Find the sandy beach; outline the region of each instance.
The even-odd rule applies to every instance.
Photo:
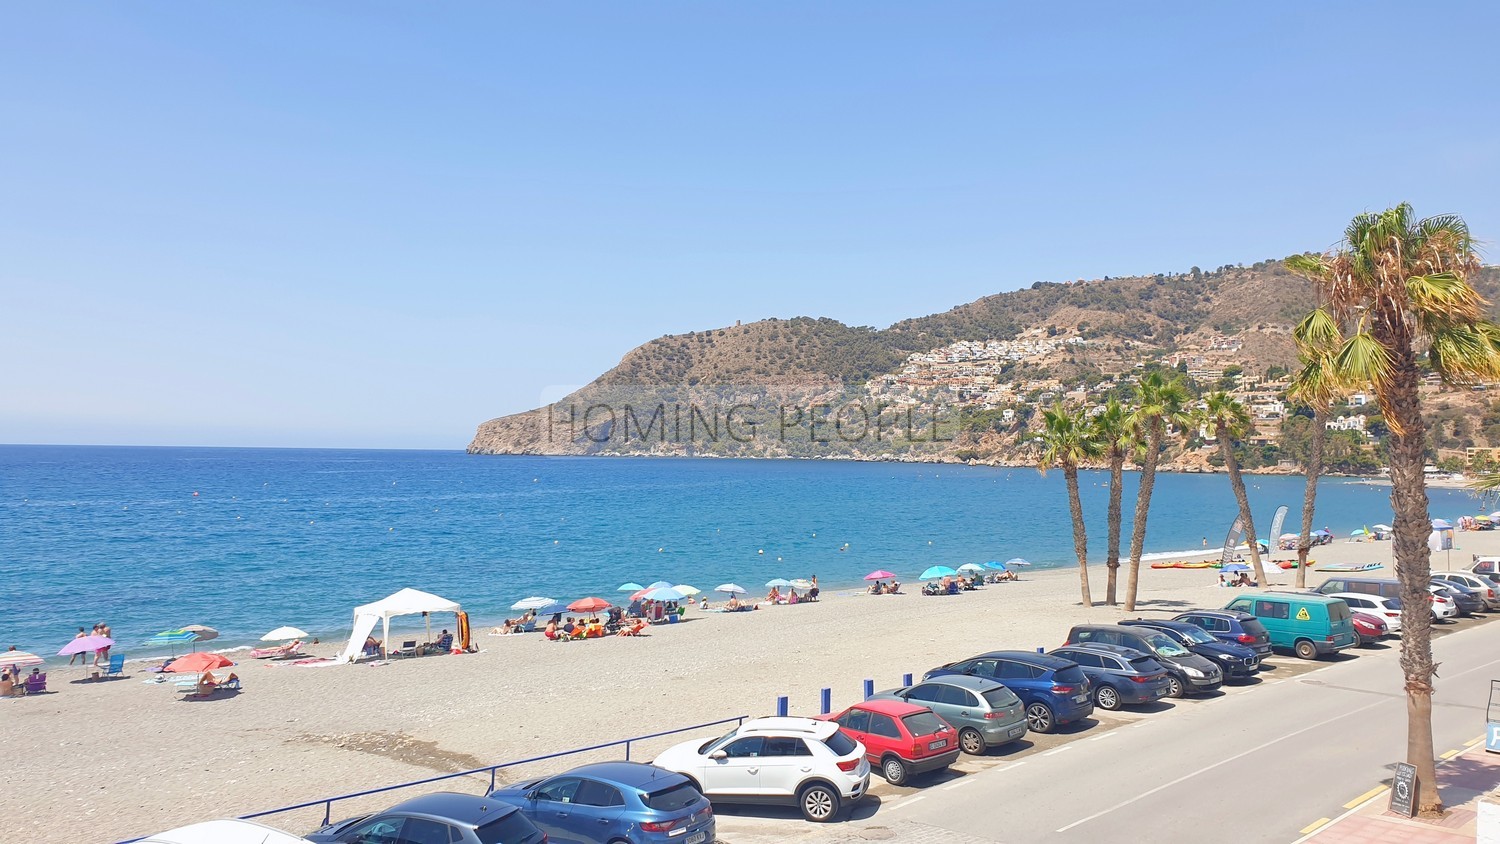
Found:
[[[951,597],[891,596],[827,592],[819,603],[724,615],[689,612],[687,623],[655,628],[643,637],[554,644],[539,635],[477,636],[481,653],[405,660],[382,666],[303,667],[246,660],[235,668],[245,684],[242,694],[184,701],[170,686],[147,685],[142,663],[130,663],[127,678],[90,683],[79,669],[53,668],[46,696],[0,701],[7,764],[0,778],[0,815],[12,819],[12,834],[30,841],[118,841],[201,819],[229,816],[738,715],[771,713],[778,695],[790,695],[792,713],[814,714],[820,687],[832,687],[835,709],[857,699],[865,677],[884,689],[899,684],[901,677],[986,649],[1056,647],[1074,623],[1122,618],[1119,608],[1079,606],[1077,569],[1026,572],[1021,580]],[[1215,570],[1151,570],[1142,565],[1140,615],[1163,615],[1191,607],[1220,606],[1238,592],[1219,588]],[[1391,543],[1337,543],[1314,550],[1317,563],[1382,562],[1391,573]],[[1500,553],[1500,533],[1458,533],[1451,566],[1461,568],[1474,553]],[[509,772],[512,781],[618,755],[603,753],[528,765]],[[335,807],[335,817],[376,809],[420,792],[377,795]],[[267,819],[273,825],[304,833],[321,822],[321,811],[307,810]],[[642,743],[633,758],[644,760],[681,736]],[[1276,570],[1271,585],[1293,585],[1295,572]],[[1104,597],[1104,570],[1093,570],[1094,598]],[[479,792],[479,781],[454,780],[447,788]],[[330,657],[341,643],[324,643],[313,652]],[[1443,570],[1447,555],[1437,553],[1432,567]]]

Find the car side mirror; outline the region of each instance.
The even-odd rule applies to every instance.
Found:
[[[723,750],[716,750],[709,755],[709,758],[715,760],[722,760],[727,758],[727,752]]]

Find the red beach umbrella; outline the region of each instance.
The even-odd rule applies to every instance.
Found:
[[[234,662],[220,654],[208,652],[196,652],[174,660],[165,669],[170,672],[181,673],[199,673],[209,670],[233,666]]]
[[[611,607],[610,602],[597,597],[587,597],[570,603],[567,607],[569,611],[581,613],[587,613],[596,612]]]

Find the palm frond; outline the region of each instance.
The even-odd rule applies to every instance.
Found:
[[[1407,278],[1405,284],[1410,306],[1424,323],[1434,326],[1471,322],[1480,318],[1482,314],[1483,299],[1463,278],[1449,270],[1425,275],[1415,275]]]
[[[1318,307],[1309,312],[1294,329],[1294,337],[1299,347],[1311,350],[1323,350],[1335,348],[1342,343],[1342,333],[1332,314],[1326,308]]]
[[[1389,351],[1367,331],[1361,330],[1348,336],[1332,358],[1338,379],[1347,382],[1367,382],[1378,386],[1387,382],[1391,371],[1391,357]]]
[[[1486,320],[1452,325],[1433,331],[1428,352],[1429,360],[1434,370],[1447,381],[1454,383],[1469,383],[1500,379],[1500,327]]]

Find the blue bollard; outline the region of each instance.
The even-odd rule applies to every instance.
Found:
[[[821,691],[820,700],[821,714],[829,714],[831,711],[831,688],[824,687]]]
[[[1044,654],[1045,652],[1044,648],[1040,647],[1036,649],[1038,654]]]
[[[902,683],[904,687],[909,687],[913,685],[913,674],[909,673],[903,674],[903,683]]]
[[[789,704],[789,700],[787,696],[778,696],[777,701],[777,715],[785,718],[788,714]]]
[[[874,695],[874,683],[872,679],[864,679],[864,697],[867,699]]]

